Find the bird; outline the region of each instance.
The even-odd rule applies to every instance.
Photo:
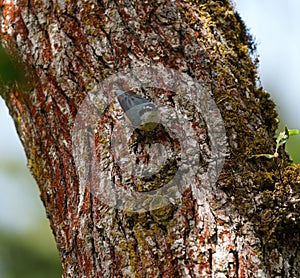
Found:
[[[151,131],[155,129],[160,122],[160,114],[158,108],[155,104],[140,96],[132,92],[126,92],[122,90],[115,90],[114,93],[124,113],[126,120],[135,128],[145,131]]]

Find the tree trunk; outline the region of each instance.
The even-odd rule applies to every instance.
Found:
[[[255,154],[274,153],[277,121],[273,103],[266,92],[258,86],[258,79],[254,60],[255,48],[239,16],[228,1],[53,1],[8,1],[0,1],[1,13],[0,19],[2,44],[17,60],[25,62],[27,81],[9,86],[3,85],[2,94],[13,118],[26,152],[29,166],[38,184],[63,265],[63,277],[300,277],[299,228],[300,211],[299,200],[300,167],[292,166],[283,150],[278,159],[252,158]],[[135,130],[123,120],[123,113],[112,92],[117,89],[134,92],[155,103],[161,115],[161,123],[152,131],[147,132]]]

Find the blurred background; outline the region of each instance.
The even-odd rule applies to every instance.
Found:
[[[45,212],[39,197],[39,191],[27,168],[25,156],[14,126],[3,100],[0,97],[0,241],[0,278],[38,278],[42,277],[49,278],[61,277],[61,270],[58,256],[53,238]],[[259,69],[262,85],[271,95],[276,104],[280,119],[281,131],[286,124],[291,129],[300,129],[300,109],[298,108],[300,100],[300,34],[299,30],[300,22],[300,0],[277,1],[267,0],[235,0],[235,8],[240,14],[256,41],[260,63]],[[288,143],[288,150],[295,162],[300,163],[300,135],[290,139]]]

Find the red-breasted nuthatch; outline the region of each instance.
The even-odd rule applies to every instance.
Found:
[[[136,128],[146,131],[150,131],[154,129],[159,124],[160,120],[160,115],[157,106],[153,103],[144,98],[137,95],[131,92],[125,92],[121,90],[115,90],[114,93],[117,98],[119,103],[123,110],[127,121]]]

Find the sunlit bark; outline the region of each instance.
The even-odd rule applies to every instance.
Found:
[[[4,47],[27,64],[28,81],[26,85],[16,85],[3,89],[2,94],[13,118],[27,155],[29,166],[39,186],[44,204],[62,261],[64,277],[211,277],[299,277],[300,262],[299,245],[299,168],[291,166],[283,151],[276,161],[262,158],[252,159],[253,154],[274,153],[274,137],[277,126],[276,113],[268,94],[260,88],[254,60],[255,48],[240,18],[228,1],[8,1],[0,1],[1,40]],[[159,105],[162,117],[161,124],[151,133],[134,131],[122,119],[123,114],[111,91],[118,88],[133,91]]]

